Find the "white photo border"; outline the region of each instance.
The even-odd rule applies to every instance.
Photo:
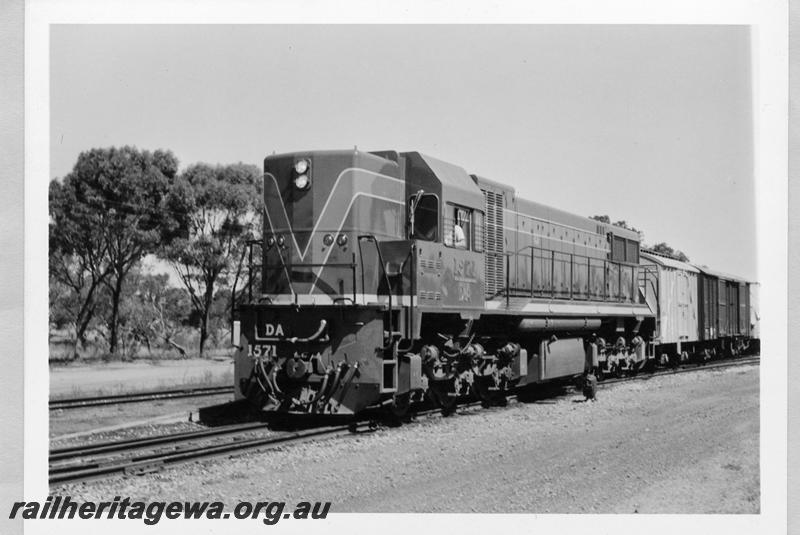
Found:
[[[761,513],[757,515],[514,515],[401,515],[332,514],[327,522],[286,522],[270,527],[271,531],[314,533],[376,529],[385,534],[458,529],[460,533],[535,531],[564,533],[579,530],[601,533],[688,533],[723,532],[727,533],[786,532],[787,417],[787,281],[788,17],[785,3],[717,0],[664,2],[572,0],[546,3],[469,1],[271,1],[143,1],[79,0],[68,2],[32,0],[26,5],[25,22],[25,433],[25,499],[43,499],[47,494],[48,400],[47,327],[48,308],[47,275],[47,190],[50,177],[49,37],[51,24],[125,24],[178,23],[195,24],[358,23],[601,24],[732,24],[752,26],[753,91],[758,253],[758,278],[761,283],[762,343],[765,359],[761,364]],[[264,526],[257,522],[167,522],[145,527],[136,522],[74,521],[33,521],[24,526],[29,533],[105,533],[112,527],[117,533],[154,532],[262,532]]]

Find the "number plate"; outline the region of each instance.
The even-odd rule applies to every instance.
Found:
[[[252,344],[248,346],[248,356],[253,357],[277,357],[277,350],[276,345],[272,344]]]

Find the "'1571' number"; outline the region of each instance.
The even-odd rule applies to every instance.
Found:
[[[277,357],[276,345],[266,344],[252,344],[248,346],[248,357]]]

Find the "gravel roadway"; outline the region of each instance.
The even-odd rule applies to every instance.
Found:
[[[182,499],[219,500],[229,503],[240,500],[332,501],[331,512],[564,513],[758,513],[760,509],[759,468],[759,378],[757,365],[674,375],[616,385],[600,390],[597,403],[585,403],[577,394],[531,403],[515,403],[504,409],[469,409],[452,418],[424,420],[398,429],[385,429],[348,438],[318,441],[280,450],[248,454],[172,468],[158,474],[70,485],[51,489],[53,493],[98,500],[120,495],[140,499]]]

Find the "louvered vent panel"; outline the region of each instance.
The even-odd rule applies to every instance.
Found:
[[[503,195],[487,190],[482,190],[484,195],[486,220],[485,229],[485,268],[486,290],[487,296],[495,296],[505,288],[503,250],[504,246],[503,227]]]

